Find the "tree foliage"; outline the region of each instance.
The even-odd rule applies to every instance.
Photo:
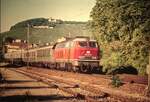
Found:
[[[96,3],[91,12],[91,16],[92,20],[90,23],[93,33],[95,37],[99,42],[103,51],[103,55],[102,58],[101,63],[104,67],[106,69],[112,68],[120,66],[126,66],[131,65],[136,68],[137,68],[140,74],[145,74],[145,69],[148,62],[148,52],[150,49],[150,1],[148,0],[96,0]]]

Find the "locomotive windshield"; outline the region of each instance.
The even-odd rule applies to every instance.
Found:
[[[97,48],[95,47],[97,47],[97,43],[93,41],[90,41],[89,43],[89,47]]]
[[[88,46],[86,41],[81,41],[80,43],[79,41],[79,46],[82,47],[87,47]]]
[[[97,47],[97,43],[94,41],[88,41],[90,42],[84,41],[80,41],[79,44],[80,47],[89,47],[96,48]]]

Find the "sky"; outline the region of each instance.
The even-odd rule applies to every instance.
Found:
[[[1,8],[0,23],[1,21],[0,28],[0,32],[2,32],[9,31],[10,27],[15,24],[17,23],[28,19],[44,17],[42,18],[49,18],[51,17],[57,19],[67,20],[82,21],[86,21],[90,19],[89,14],[90,16],[90,12],[95,4],[95,0],[0,0],[1,2]]]

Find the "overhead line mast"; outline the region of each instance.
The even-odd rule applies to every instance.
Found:
[[[29,38],[30,28],[29,30],[30,25],[28,23],[27,25],[27,69],[29,69]]]

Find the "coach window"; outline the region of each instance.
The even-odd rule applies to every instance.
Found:
[[[65,43],[62,43],[61,46],[61,48],[64,48],[65,47]]]

